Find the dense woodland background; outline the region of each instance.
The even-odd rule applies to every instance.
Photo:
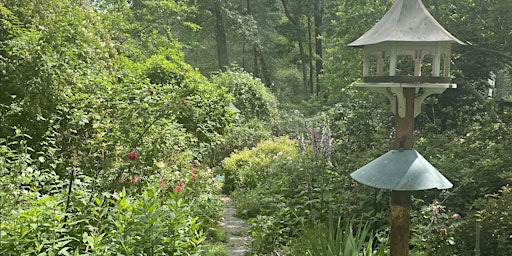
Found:
[[[362,220],[373,233],[362,243],[371,251],[385,250],[388,238],[389,193],[363,186],[352,181],[348,174],[391,149],[395,121],[384,96],[351,86],[362,78],[362,50],[346,46],[374,25],[394,2],[390,0],[356,1],[332,0],[182,0],[44,0],[0,0],[0,187],[0,255],[222,255],[222,232],[216,227],[222,207],[218,194],[230,193],[241,216],[250,219],[253,255],[296,255],[317,250],[323,244],[314,240],[337,240],[337,236],[321,237],[336,219],[341,226]],[[451,190],[414,193],[411,244],[411,255],[473,255],[476,246],[487,255],[507,255],[512,249],[511,193],[509,185],[512,179],[512,79],[512,0],[423,0],[424,5],[445,28],[467,45],[453,46],[452,80],[460,87],[427,98],[417,119],[414,147],[455,185]],[[482,232],[477,236],[477,222]]]

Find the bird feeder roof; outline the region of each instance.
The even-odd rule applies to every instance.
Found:
[[[431,189],[435,188],[440,189],[448,189],[452,187],[452,183],[448,180],[440,173],[422,156],[416,150],[392,150],[376,159],[354,172],[350,175],[353,179],[363,184],[376,188],[400,191],[414,191]]]
[[[351,46],[362,46],[375,44],[385,42],[448,42],[464,44],[452,35],[438,23],[428,11],[420,0],[397,0],[393,5],[377,24],[356,40],[348,45]]]

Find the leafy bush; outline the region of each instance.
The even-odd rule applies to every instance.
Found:
[[[0,185],[7,188],[7,193],[0,198],[0,255],[19,255],[27,253],[54,255],[58,254],[69,255],[75,254],[100,255],[110,254],[131,255],[174,255],[178,254],[201,255],[201,244],[206,238],[203,231],[214,227],[221,216],[222,202],[217,196],[220,186],[212,186],[213,176],[209,168],[202,168],[198,161],[191,165],[189,171],[180,173],[179,177],[156,180],[152,180],[148,177],[135,177],[125,183],[120,192],[104,192],[95,196],[80,188],[82,183],[78,176],[72,191],[70,208],[66,202],[67,198],[61,191],[63,187],[57,175],[37,168],[38,161],[32,162],[28,155],[8,148],[5,143],[1,145],[0,166]],[[42,181],[54,181],[46,186]],[[45,190],[53,191],[49,196]],[[19,150],[24,148],[22,143]]]
[[[461,246],[461,241],[456,239],[456,234],[461,231],[461,227],[466,222],[459,213],[448,211],[446,207],[437,201],[429,205],[422,206],[420,211],[412,211],[411,230],[411,238],[410,243],[412,247],[411,254],[416,255],[460,255],[457,252],[457,248]],[[419,205],[424,202],[420,200],[416,200],[414,205]]]
[[[256,119],[266,121],[272,120],[276,117],[277,111],[277,102],[275,98],[260,80],[255,78],[250,74],[236,67],[225,72],[216,75],[212,78],[212,82],[217,85],[224,87],[233,95],[234,99],[233,103],[236,108],[240,110],[240,115],[244,117],[247,120]]]
[[[512,221],[510,215],[512,211],[511,207],[512,193],[510,185],[502,187],[497,193],[489,194],[482,198],[475,200],[472,213],[467,216],[468,220],[461,228],[456,237],[462,242],[462,246],[457,247],[460,254],[470,254],[475,252],[476,246],[475,241],[478,239],[480,244],[480,250],[482,254],[503,256],[508,255],[511,250]],[[476,228],[477,225],[480,226],[480,237],[478,238]]]
[[[204,252],[201,253],[201,256],[229,256],[229,252],[225,245],[226,244],[207,244],[204,249]]]
[[[511,152],[510,131],[505,123],[495,123],[487,118],[483,118],[479,121],[474,123],[461,134],[455,131],[451,131],[438,134],[420,135],[416,142],[417,150],[450,180],[456,187],[457,194],[449,191],[450,199],[445,202],[446,206],[458,212],[471,211],[472,202],[483,195],[495,193],[503,186],[509,183],[507,179],[512,172],[512,167],[508,164],[512,159]],[[430,192],[427,200],[434,201],[435,192]]]
[[[95,199],[96,206],[102,209],[104,203],[113,204],[112,213],[99,219],[96,227],[91,227],[91,231],[97,233],[99,237],[91,236],[87,233],[83,234],[85,243],[88,247],[92,241],[102,240],[101,244],[93,244],[102,253],[112,253],[126,255],[154,255],[197,254],[198,246],[204,239],[197,217],[191,217],[184,200],[180,198],[180,192],[168,192],[166,197],[159,196],[160,190],[155,186],[150,186],[141,195],[129,197],[125,190],[115,194],[109,200]]]
[[[337,222],[330,219],[327,225],[319,224],[305,230],[303,234],[295,240],[290,249],[291,255],[297,255],[301,253],[308,252],[304,255],[309,255],[314,256],[318,255],[327,256],[342,256],[363,255],[368,256],[372,255],[376,256],[385,255],[385,248],[384,244],[373,244],[379,241],[376,236],[371,232],[369,223],[365,225],[361,224],[354,226],[355,221],[348,221],[346,225],[340,218]]]
[[[273,140],[264,141],[260,143],[253,149],[245,149],[239,152],[232,154],[232,156],[224,160],[222,163],[220,172],[225,174],[225,179],[222,191],[225,193],[229,193],[236,189],[250,189],[255,187],[259,182],[259,181],[277,171],[269,168],[276,159],[285,158],[295,158],[297,151],[295,143],[291,140],[285,137],[281,137]]]
[[[289,245],[293,238],[299,236],[305,226],[324,221],[330,218],[337,217],[341,213],[349,212],[371,221],[375,227],[387,222],[387,195],[360,185],[353,184],[345,165],[333,159],[340,167],[333,166],[328,158],[329,138],[328,128],[323,130],[324,136],[318,143],[321,147],[312,142],[315,135],[314,128],[309,131],[310,140],[305,139],[300,143],[289,141],[287,146],[292,154],[275,148],[286,143],[277,140],[262,142],[252,149],[239,152],[224,160],[223,167],[227,170],[226,175],[227,180],[225,185],[234,184],[231,196],[238,214],[242,217],[248,218],[251,223],[250,231],[253,236],[252,251],[259,254],[269,253],[279,248],[284,248]],[[352,158],[344,160],[353,165]],[[364,157],[355,161],[364,162]]]
[[[215,147],[209,155],[210,163],[219,166],[223,159],[227,158],[231,153],[245,149],[249,149],[254,147],[260,142],[271,138],[271,132],[266,123],[260,120],[254,119],[245,122],[241,122],[234,125],[224,137],[224,141]]]

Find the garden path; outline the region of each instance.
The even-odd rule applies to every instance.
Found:
[[[231,199],[227,196],[223,196],[222,199],[224,203],[223,222],[221,222],[220,227],[226,231],[228,237],[227,246],[229,252],[229,256],[245,256],[248,251],[247,245],[249,241],[250,241],[246,231],[249,226],[245,220],[235,217],[235,210],[232,204]]]

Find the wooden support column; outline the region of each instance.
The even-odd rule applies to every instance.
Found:
[[[409,251],[410,225],[411,192],[407,191],[391,191],[391,220],[390,243],[390,256],[407,256]],[[405,99],[406,110],[405,117],[401,118],[398,114],[395,118],[396,118],[395,126],[396,132],[394,144],[394,149],[398,149],[411,150],[413,146],[414,118],[414,110],[415,88],[403,88],[403,92]]]

